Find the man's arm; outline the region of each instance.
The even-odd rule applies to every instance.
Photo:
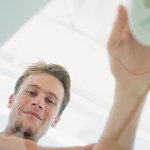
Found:
[[[40,146],[33,142],[33,141],[20,138],[13,136],[0,135],[0,150],[92,150],[92,149],[94,145],[95,144],[92,144],[84,146],[80,146],[68,147],[58,148],[48,147],[44,147]]]
[[[108,47],[110,59],[110,63],[112,71],[116,81],[115,98],[113,106],[106,126],[101,138],[93,150],[129,150],[133,149],[134,141],[136,133],[138,122],[140,117],[141,111],[144,105],[147,94],[149,90],[150,82],[150,47],[147,47],[140,44],[135,40],[131,33],[128,22],[128,18],[126,10],[121,6],[119,8],[119,12],[112,32],[108,43]]]
[[[82,146],[76,146],[70,147],[58,148],[54,148],[44,147],[40,147],[39,145],[38,150],[92,150],[95,144],[88,144],[90,145]]]
[[[33,142],[29,140],[24,139],[13,136],[0,135],[0,150],[38,150],[38,146]]]

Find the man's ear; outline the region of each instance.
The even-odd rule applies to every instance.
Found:
[[[60,116],[57,116],[54,121],[51,125],[52,128],[56,127],[57,124],[60,119]]]
[[[10,95],[9,100],[7,106],[9,108],[11,108],[13,104],[14,100],[14,94],[11,94],[11,97]]]

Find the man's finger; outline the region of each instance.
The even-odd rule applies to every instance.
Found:
[[[119,6],[118,11],[118,15],[114,24],[114,26],[108,42],[108,49],[112,49],[117,47],[122,43],[122,39],[124,31],[126,27],[128,20],[128,18],[127,13],[124,7],[123,6]]]

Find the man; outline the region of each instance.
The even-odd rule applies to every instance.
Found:
[[[143,108],[146,97],[149,90],[150,82],[150,48],[140,44],[135,40],[131,33],[128,23],[127,11],[120,5],[118,15],[112,33],[108,42],[108,46],[110,59],[111,68],[115,78],[116,84],[115,100],[104,131],[99,141],[95,145],[91,145],[80,147],[57,148],[55,149],[82,150],[129,150],[133,149],[134,140],[139,119],[142,108]],[[40,72],[34,73],[35,69],[28,74],[25,73],[25,78],[20,78],[16,85],[14,93],[10,98],[9,102],[9,106],[11,109],[9,123],[6,127],[4,134],[0,136],[0,149],[5,150],[11,149],[12,150],[20,149],[35,150],[54,150],[55,148],[41,147],[36,144],[40,137],[44,135],[49,126],[55,127],[59,120],[62,111],[60,111],[66,98],[66,88],[59,78],[52,74]],[[68,95],[68,101],[69,99],[69,93]],[[22,138],[16,138],[18,137],[24,137]],[[12,136],[9,135],[16,135]]]

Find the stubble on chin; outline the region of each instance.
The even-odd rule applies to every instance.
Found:
[[[15,125],[15,131],[16,133],[15,134],[20,137],[23,138],[33,140],[35,140],[35,136],[36,134],[31,127],[25,127],[22,122],[16,122]]]

